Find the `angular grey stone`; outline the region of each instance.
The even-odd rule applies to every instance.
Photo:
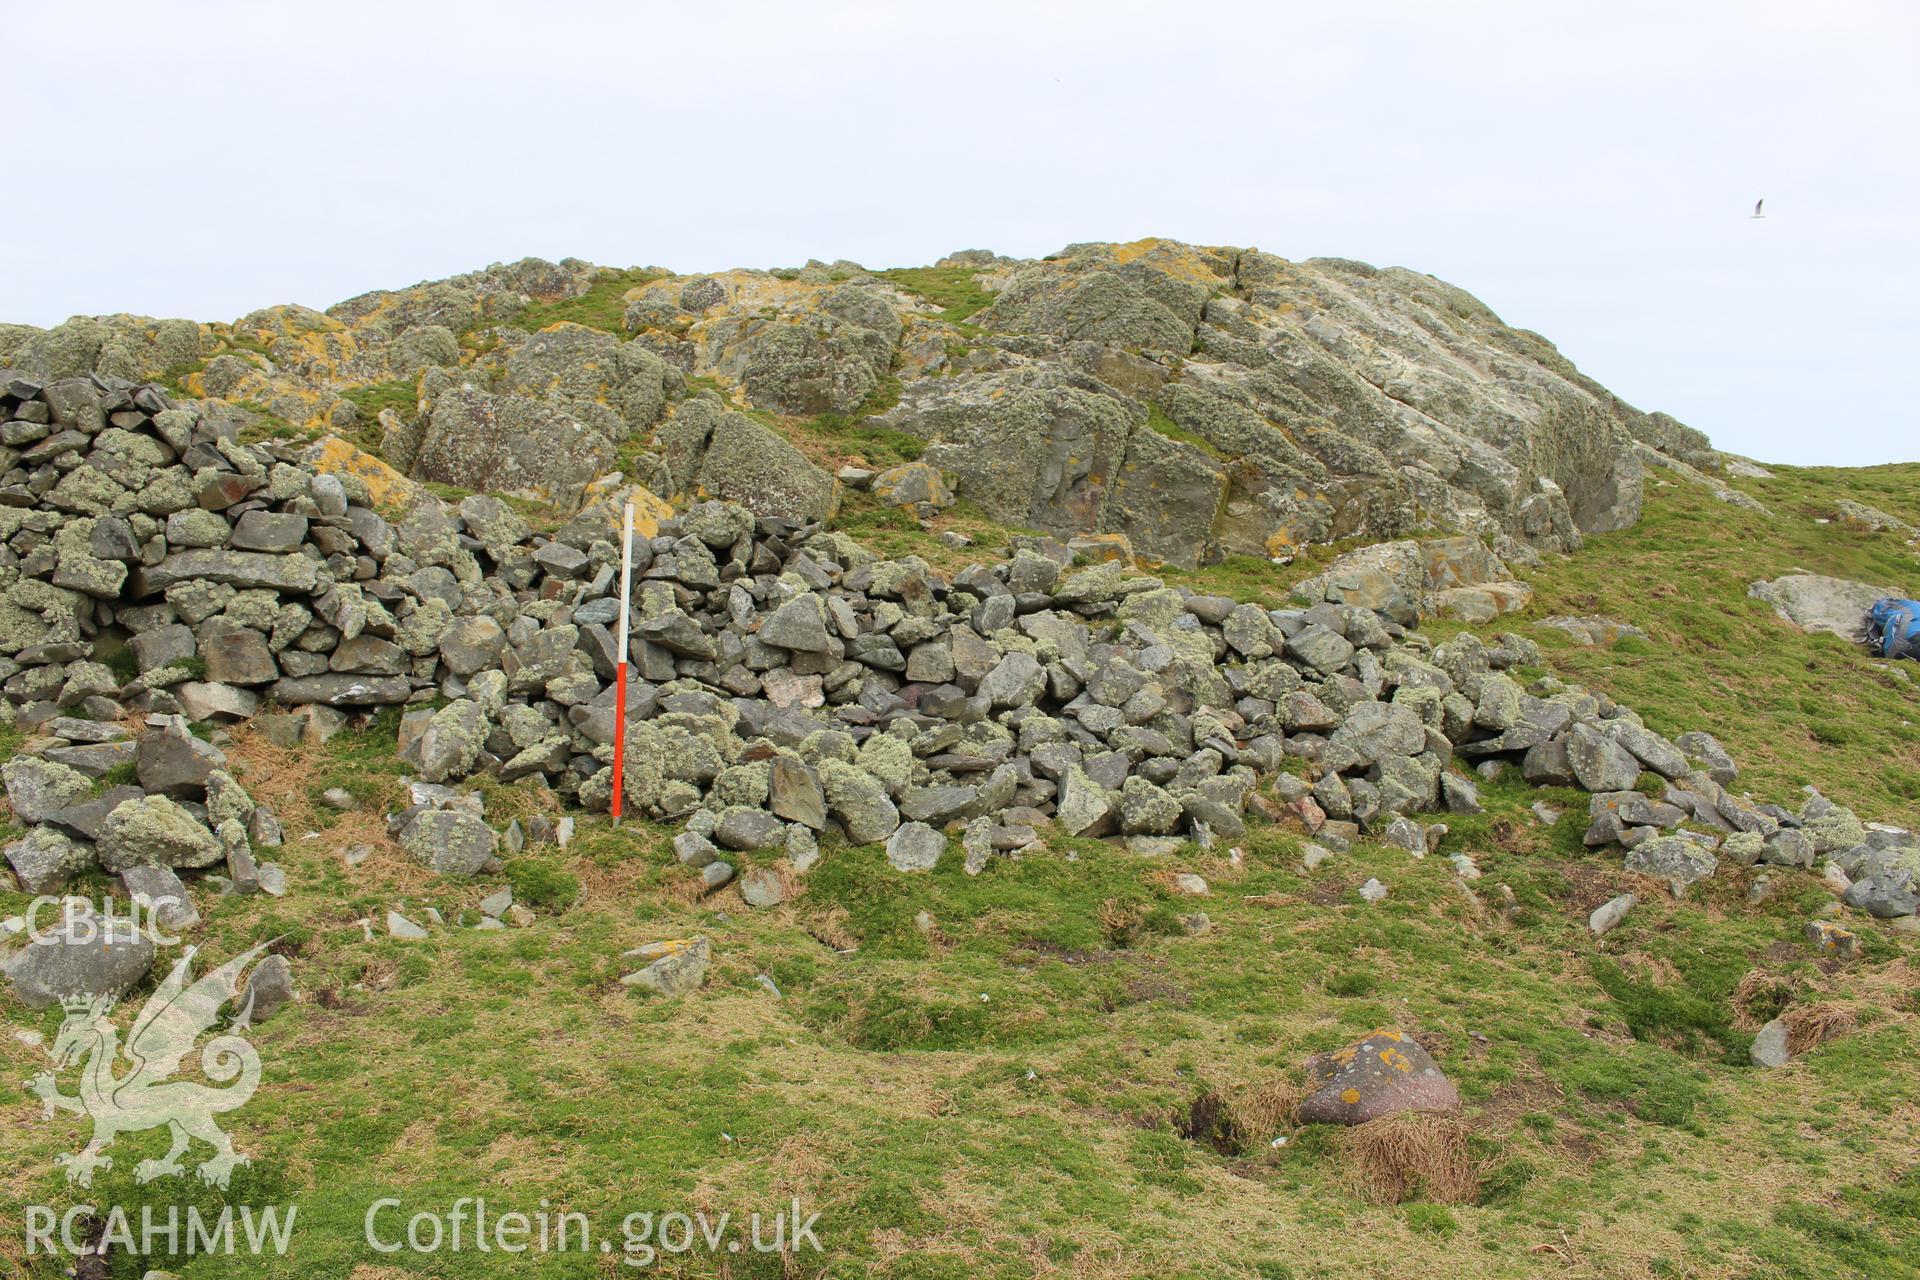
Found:
[[[1415,711],[1405,704],[1361,701],[1350,707],[1340,726],[1329,738],[1330,747],[1349,749],[1361,764],[1371,765],[1388,755],[1414,756],[1426,748],[1426,726]]]
[[[200,655],[205,663],[205,676],[211,682],[237,685],[267,685],[279,679],[280,673],[266,636],[248,627],[226,627],[203,632],[200,638]]]
[[[319,704],[336,707],[392,705],[406,702],[412,695],[412,687],[407,679],[400,677],[380,677],[342,674],[282,678],[271,687],[271,697],[283,705]]]
[[[887,861],[894,869],[905,872],[931,871],[947,848],[946,838],[941,832],[922,822],[906,822],[898,827],[888,839],[886,849]]]
[[[809,593],[796,597],[774,610],[761,625],[758,636],[762,643],[793,651],[819,653],[831,651],[834,643],[827,630],[824,610],[819,596]]]
[[[1107,789],[1097,782],[1079,765],[1070,767],[1060,781],[1060,794],[1055,817],[1062,830],[1072,836],[1105,834],[1114,808],[1114,798]]]
[[[498,849],[498,835],[480,818],[468,812],[452,810],[435,810],[418,814],[400,834],[399,843],[406,852],[438,874],[457,876],[471,876],[479,873],[495,860]]]
[[[1287,654],[1323,674],[1330,675],[1339,672],[1353,659],[1355,648],[1344,636],[1319,623],[1312,623],[1298,633],[1287,638],[1284,648]]]
[[[820,762],[819,775],[826,797],[829,811],[842,825],[853,844],[865,844],[885,840],[899,825],[898,812],[881,781],[863,769],[836,759],[827,759]]]
[[[140,673],[157,670],[195,656],[197,652],[196,638],[191,628],[179,623],[170,623],[131,637],[126,648],[133,654]]]
[[[260,695],[254,691],[220,683],[191,681],[171,687],[170,691],[178,702],[181,714],[193,721],[237,721],[251,719],[261,704]]]
[[[1442,774],[1440,780],[1441,796],[1448,812],[1460,814],[1474,814],[1483,812],[1477,789],[1469,779],[1457,774],[1447,772]]]
[[[1624,719],[1603,722],[1602,731],[1651,770],[1668,779],[1683,779],[1691,769],[1686,757],[1677,746],[1642,726]]]
[[[1122,832],[1129,835],[1144,834],[1150,835],[1169,834],[1177,828],[1183,813],[1181,803],[1169,793],[1143,777],[1135,776],[1127,779],[1121,788],[1117,803],[1117,812]]]
[[[207,548],[173,552],[155,566],[139,569],[134,576],[135,596],[153,595],[179,583],[206,582],[244,589],[263,588],[286,594],[312,595],[321,583],[320,562],[301,554],[272,555],[263,553]]]
[[[155,957],[155,942],[135,929],[131,921],[121,918],[110,920],[92,913],[65,915],[57,924],[42,927],[37,937],[10,963],[7,972],[20,999],[29,1009],[40,1010],[69,997],[118,998],[146,977]]]
[[[427,930],[400,913],[390,909],[386,916],[386,926],[390,937],[405,941],[414,941],[423,940],[429,937]]]
[[[1621,746],[1588,725],[1576,725],[1568,734],[1566,740],[1567,758],[1575,779],[1585,790],[1597,792],[1615,792],[1633,789],[1641,771],[1641,761]]]
[[[978,692],[989,700],[991,706],[997,708],[1028,706],[1038,700],[1046,685],[1046,669],[1030,654],[1016,650],[1004,656],[980,682]]]
[[[678,860],[684,865],[695,870],[701,869],[719,860],[720,856],[719,850],[704,834],[691,830],[685,830],[675,836],[672,843]]]
[[[788,756],[775,756],[770,763],[768,806],[772,813],[787,821],[801,824],[815,831],[825,830],[826,822],[826,807],[825,796],[815,771],[800,761]]]
[[[748,905],[757,908],[769,908],[780,905],[786,898],[786,883],[777,870],[767,867],[754,867],[749,869],[740,877],[739,886],[742,897]]]
[[[899,808],[903,818],[940,825],[965,815],[979,798],[979,788],[971,786],[950,785],[909,788],[900,799]]]
[[[1695,731],[1682,734],[1674,739],[1674,745],[1690,758],[1703,764],[1709,777],[1722,786],[1730,785],[1738,775],[1738,766],[1712,734]]]
[[[1603,936],[1619,924],[1637,902],[1635,895],[1628,893],[1616,896],[1594,910],[1589,916],[1589,928],[1596,937]]]
[[[21,838],[5,846],[4,855],[26,893],[38,896],[58,893],[74,875],[92,865],[94,860],[91,848],[70,839],[66,834],[52,826],[34,826]]]
[[[128,898],[145,912],[144,919],[150,921],[162,931],[176,935],[199,926],[201,918],[184,884],[172,869],[158,866],[136,866],[124,869],[119,875]]]
[[[645,967],[622,978],[623,984],[644,988],[663,996],[676,997],[690,993],[703,984],[710,962],[711,948],[707,938],[697,937],[686,943],[664,944],[627,953],[626,958],[648,960]]]
[[[165,794],[180,798],[196,797],[204,793],[209,775],[225,766],[225,757],[218,749],[185,731],[176,719],[171,727],[147,732],[139,736],[136,767],[139,784],[149,793]]]
[[[1855,881],[1843,894],[1843,901],[1849,906],[1864,910],[1877,918],[1892,919],[1914,915],[1920,911],[1920,893],[1916,892],[1914,870],[1902,866],[1894,870],[1872,874]]]
[[[1713,854],[1691,841],[1680,837],[1666,836],[1645,841],[1629,852],[1625,861],[1626,870],[1656,877],[1668,882],[1677,893],[1693,883],[1713,876],[1719,863]]]
[[[1753,1066],[1770,1069],[1785,1066],[1791,1057],[1789,1046],[1789,1029],[1784,1021],[1777,1018],[1765,1024],[1755,1036],[1750,1049],[1750,1061]]]
[[[255,966],[242,990],[240,1002],[250,1024],[257,1024],[269,1018],[294,999],[295,993],[290,962],[283,956],[275,954],[264,958]]]
[[[272,553],[286,553],[296,551],[307,538],[309,519],[303,515],[277,513],[256,509],[245,512],[234,525],[229,545],[239,550]]]
[[[1769,865],[1812,868],[1816,856],[1814,840],[1803,831],[1791,828],[1783,828],[1765,839],[1764,848],[1759,860]]]
[[[494,619],[484,614],[458,620],[439,642],[439,653],[448,670],[458,676],[466,677],[498,665],[506,646],[506,633]]]
[[[756,851],[784,848],[785,828],[781,819],[768,812],[749,809],[732,809],[722,814],[713,834],[713,841],[721,847],[738,851]]]
[[[545,543],[534,552],[534,559],[549,576],[562,579],[574,579],[580,577],[587,567],[588,560],[585,552],[560,541],[553,540]]]

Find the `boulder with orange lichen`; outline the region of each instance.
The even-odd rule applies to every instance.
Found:
[[[1316,1088],[1299,1106],[1300,1122],[1356,1125],[1404,1111],[1455,1111],[1461,1106],[1458,1092],[1424,1047],[1398,1028],[1377,1028],[1345,1048],[1310,1058],[1306,1068]]]

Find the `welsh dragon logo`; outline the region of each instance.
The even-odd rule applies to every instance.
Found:
[[[250,1004],[235,1017],[227,1032],[206,1042],[199,1058],[204,1075],[224,1088],[171,1079],[200,1036],[216,1023],[221,1008],[239,996],[241,975],[270,943],[261,944],[194,982],[189,971],[195,949],[189,948],[132,1022],[124,1047],[110,1018],[114,997],[70,997],[61,1002],[66,1016],[50,1052],[57,1073],[82,1063],[77,1096],[59,1094],[55,1073],[40,1073],[27,1086],[42,1100],[44,1117],[51,1118],[57,1108],[93,1119],[93,1137],[79,1153],[58,1158],[70,1183],[90,1187],[96,1170],[112,1168],[112,1157],[103,1154],[119,1134],[168,1127],[173,1142],[164,1159],[142,1161],[134,1171],[137,1184],[184,1173],[181,1159],[197,1138],[215,1151],[196,1171],[205,1182],[226,1189],[235,1168],[248,1162],[214,1118],[243,1106],[257,1090],[262,1068],[254,1048],[240,1035],[251,1013]],[[133,1069],[117,1075],[123,1059]]]

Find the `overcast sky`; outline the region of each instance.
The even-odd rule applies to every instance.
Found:
[[[872,267],[921,264],[962,246],[1035,257],[1071,242],[1160,236],[1413,267],[1462,285],[1641,408],[1671,411],[1725,448],[1776,461],[1856,464],[1920,458],[1915,381],[1920,249],[1920,6],[1831,0],[1736,4],[1334,3],[674,3],[91,4],[1,0],[11,181],[0,205],[0,320],[39,324],[113,311],[225,321],[275,301],[315,305],[529,255],[692,271],[849,257]]]

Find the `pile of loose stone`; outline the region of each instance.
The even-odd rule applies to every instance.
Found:
[[[1003,560],[945,575],[918,558],[881,560],[841,533],[706,501],[637,538],[623,801],[631,814],[685,823],[675,848],[715,888],[734,878],[728,851],[784,854],[792,874],[813,865],[822,836],[881,843],[901,870],[931,868],[958,832],[969,872],[1055,833],[1117,838],[1144,855],[1240,836],[1247,812],[1294,823],[1331,850],[1366,834],[1424,856],[1444,831],[1411,815],[1477,810],[1476,780],[1517,768],[1527,781],[1593,792],[1588,843],[1624,845],[1628,866],[1683,888],[1729,861],[1807,868],[1823,855],[1845,900],[1881,916],[1912,915],[1920,847],[1815,796],[1796,813],[1734,794],[1735,765],[1706,733],[1667,740],[1607,698],[1551,678],[1517,679],[1540,655],[1525,637],[1460,635],[1439,645],[1370,609],[1335,602],[1278,611],[1167,586],[1118,559],[1086,566],[1051,538],[1015,538]],[[409,808],[389,820],[400,846],[444,875],[497,870],[501,837],[454,784],[479,774],[538,784],[590,811],[611,803],[619,558],[615,499],[542,533],[496,498],[414,495],[404,513],[380,514],[361,470],[321,473],[291,446],[236,443],[220,420],[170,403],[158,389],[89,378],[42,385],[0,374],[0,714],[34,736],[5,770],[16,818],[33,828],[5,854],[27,887],[40,891],[86,867],[190,870],[220,866],[238,884],[275,827],[186,723],[248,719],[282,743],[320,742],[358,712],[401,705],[400,752],[419,777]],[[788,881],[764,857],[740,888],[756,906],[780,901]],[[98,780],[130,763],[137,782],[101,791]]]

